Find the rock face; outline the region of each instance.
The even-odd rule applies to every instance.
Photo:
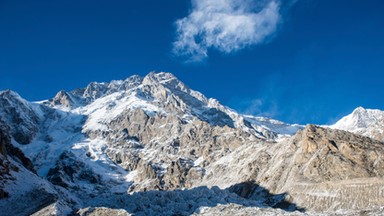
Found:
[[[10,195],[4,189],[4,184],[6,180],[10,175],[10,164],[7,158],[7,154],[6,147],[10,141],[9,137],[7,137],[5,133],[3,128],[1,129],[0,130],[0,184],[1,188],[0,189],[0,199],[2,199],[7,197]],[[0,125],[2,124],[0,121]]]
[[[69,152],[64,152],[56,163],[54,167],[50,169],[47,175],[47,179],[54,184],[66,188],[71,187],[75,187],[79,186],[74,184],[77,181],[82,181],[87,182],[91,184],[97,185],[100,181],[100,176],[93,173],[85,164],[80,161],[76,160],[75,156]]]
[[[384,143],[367,138],[342,131],[325,129],[313,126],[309,126],[304,130],[297,134],[292,144],[299,147],[298,151],[294,154],[294,167],[297,167],[297,172],[293,169],[287,176],[291,181],[279,190],[287,190],[298,205],[308,205],[312,209],[326,211],[345,209],[363,209],[369,207],[379,207],[384,205],[383,200],[384,194],[381,189],[384,185],[384,163],[382,159],[384,156]],[[359,197],[358,201],[352,197]]]
[[[365,137],[339,130],[327,129],[312,125],[308,125],[307,127],[288,140],[275,144],[256,144],[241,148],[212,165],[201,184],[208,185],[218,185],[225,187],[239,180],[252,179],[257,183],[268,189],[273,193],[285,193],[289,194],[288,200],[307,210],[328,211],[355,209],[356,210],[370,207],[377,208],[382,205],[383,195],[380,191],[384,183],[384,164],[381,159],[384,155],[384,143]],[[221,162],[225,160],[227,164],[236,164],[232,168],[225,165]],[[219,174],[223,180],[217,181],[215,175]],[[353,197],[361,197],[361,199],[347,201]],[[242,162],[236,163],[236,159]]]
[[[32,172],[35,172],[32,162],[25,156],[21,150],[15,147],[11,143],[11,139],[9,133],[10,129],[0,118],[0,186],[1,184],[0,193],[0,199],[5,198],[9,196],[8,192],[4,190],[4,185],[7,183],[5,182],[14,180],[14,177],[12,177],[12,171],[18,172],[19,168],[14,164],[12,160],[16,161],[25,168]]]
[[[53,98],[42,102],[29,103],[12,91],[0,92],[0,129],[0,198],[0,211],[15,215],[79,214],[78,215],[213,215],[220,213],[225,215],[244,214],[299,215],[304,211],[311,214],[336,213],[358,214],[365,210],[373,214],[382,212],[384,189],[384,145],[380,140],[380,112],[358,109],[352,119],[344,122],[353,122],[352,126],[338,131],[332,127],[290,125],[273,119],[242,115],[191,89],[170,73],[151,73],[144,77],[133,76],[125,80],[102,83],[91,83],[86,87],[67,92],[61,91]]]
[[[70,94],[62,90],[63,91],[58,92],[55,97],[50,100],[50,104],[53,106],[59,106],[59,105],[69,109],[72,108],[77,107],[78,105],[76,102],[76,98]]]
[[[9,134],[10,129],[6,126],[4,122],[0,120],[0,197],[0,205],[1,215],[29,215],[54,202],[57,198],[52,189],[43,179],[35,175],[33,166],[30,160],[24,156],[21,150],[15,147],[11,144],[11,140]]]
[[[20,97],[17,93],[8,90],[6,91],[0,92],[0,116],[6,123],[10,128],[10,132],[12,136],[18,143],[23,144],[29,144],[38,132],[38,123],[39,119],[29,103]]]
[[[338,130],[331,130],[309,125],[302,131],[298,133],[292,143],[300,147],[302,152],[295,162],[306,166],[309,171],[303,170],[303,176],[313,181],[318,182],[326,180],[343,180],[356,178],[375,177],[380,177],[384,175],[384,162],[380,159],[383,155],[384,151],[384,143],[370,139],[367,137],[360,136]],[[310,172],[310,167],[316,168],[317,172]]]
[[[6,146],[11,142],[10,139],[11,139],[9,135],[9,131],[10,129],[4,121],[0,118],[0,155],[2,155],[6,157],[7,153]]]
[[[202,177],[204,172],[204,167],[246,142],[259,139],[251,134],[238,129],[231,128],[227,126],[221,127],[216,126],[212,127],[209,123],[198,121],[188,123],[174,115],[165,116],[157,115],[150,117],[144,111],[139,109],[132,112],[124,113],[116,118],[109,126],[109,133],[106,137],[109,142],[107,151],[110,158],[116,163],[120,164],[131,171],[140,168],[141,171],[139,183],[149,178],[154,180],[152,185],[146,185],[146,189],[173,189],[192,186],[192,182]],[[200,158],[199,164],[195,163]]]

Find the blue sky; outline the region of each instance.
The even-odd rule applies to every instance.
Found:
[[[224,104],[244,113],[267,116],[291,123],[313,123],[322,124],[331,123],[359,106],[384,109],[383,85],[384,75],[384,0],[258,0],[160,0],[113,0],[109,1],[95,0],[68,0],[64,1],[40,0],[33,1],[19,0],[0,0],[0,89],[12,89],[28,100],[40,100],[53,97],[60,89],[68,90],[85,86],[92,81],[109,81],[113,79],[123,79],[134,74],[144,75],[151,71],[167,71],[173,73],[192,88],[201,92],[207,96],[217,98]]]

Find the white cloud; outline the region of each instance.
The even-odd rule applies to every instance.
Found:
[[[238,101],[234,107],[237,107],[237,110],[241,113],[251,115],[267,117],[273,117],[277,115],[278,113],[278,108],[277,104],[272,101],[258,98],[256,99],[243,99]]]
[[[177,38],[173,45],[173,54],[184,57],[190,62],[196,62],[201,61],[208,57],[208,49],[213,48],[225,53],[232,53],[249,46],[261,43],[276,31],[278,24],[281,19],[280,10],[280,2],[277,0],[192,0],[192,10],[188,16],[176,21],[177,33]]]

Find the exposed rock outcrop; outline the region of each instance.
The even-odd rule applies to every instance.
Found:
[[[4,190],[4,186],[6,179],[10,177],[10,172],[9,174],[10,168],[10,163],[7,159],[7,155],[6,146],[8,145],[9,141],[9,137],[6,136],[6,135],[1,128],[0,131],[0,187],[0,200],[9,196],[8,192]],[[1,126],[1,121],[0,124]]]
[[[366,137],[357,135],[345,131],[328,129],[312,125],[308,125],[307,127],[288,140],[275,144],[262,143],[240,147],[235,151],[214,164],[208,169],[202,184],[227,186],[239,181],[250,179],[254,180],[262,186],[277,194],[285,193],[289,194],[288,200],[308,210],[327,211],[372,208],[378,208],[382,205],[383,195],[380,188],[384,185],[384,163],[381,158],[384,158],[384,143]],[[352,197],[363,197],[356,201],[346,201]],[[221,175],[221,181],[215,180],[217,175]],[[232,164],[233,166],[228,166],[224,164]]]
[[[56,94],[54,98],[50,99],[49,101],[52,106],[63,106],[67,108],[74,108],[78,106],[77,102],[74,96],[68,93],[63,90]]]
[[[76,160],[76,157],[72,153],[68,152],[64,152],[60,157],[55,166],[49,170],[47,177],[48,180],[54,184],[65,188],[72,187],[77,187],[79,186],[73,183],[76,181],[85,181],[90,183],[96,185],[100,183],[101,179],[99,175],[93,173],[92,170],[79,160]]]
[[[126,211],[122,209],[114,209],[102,207],[98,207],[100,208],[87,208],[79,210],[77,213],[80,216],[112,216],[110,215],[119,216],[128,216],[132,215],[130,214]]]
[[[106,135],[109,147],[106,151],[111,159],[122,166],[131,171],[139,168],[141,175],[139,181],[143,181],[146,179],[157,179],[150,188],[173,189],[183,187],[192,186],[194,181],[199,181],[204,174],[204,167],[235,149],[246,142],[255,141],[260,139],[244,131],[226,126],[222,127],[217,126],[213,126],[208,123],[198,120],[190,123],[184,121],[176,115],[170,115],[166,116],[162,115],[149,116],[142,109],[135,109],[137,110],[124,112],[108,125],[110,129]],[[92,132],[90,136],[93,137],[102,136],[102,134]],[[193,162],[200,158],[201,163],[197,164]],[[151,156],[145,156],[150,152]]]

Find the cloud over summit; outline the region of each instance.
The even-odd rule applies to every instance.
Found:
[[[192,0],[192,10],[188,16],[176,21],[177,35],[176,41],[173,44],[173,53],[178,56],[185,58],[187,62],[198,62],[203,60],[208,57],[208,49],[213,48],[225,53],[231,53],[252,45],[262,43],[266,38],[274,33],[281,18],[280,11],[280,2],[276,0]]]

